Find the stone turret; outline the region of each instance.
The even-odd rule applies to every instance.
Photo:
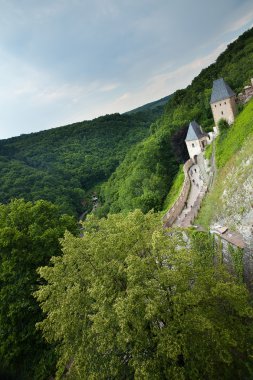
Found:
[[[204,149],[207,143],[208,137],[208,135],[202,131],[202,129],[198,124],[196,121],[192,121],[189,125],[188,132],[185,140],[190,158],[194,159],[195,161],[195,157],[199,155]]]
[[[215,123],[217,127],[220,119],[225,119],[229,124],[233,124],[237,111],[237,109],[235,100],[236,96],[234,92],[224,80],[225,79],[221,78],[213,81],[213,86],[211,98],[210,102]]]

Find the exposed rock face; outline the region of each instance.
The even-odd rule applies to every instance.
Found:
[[[249,241],[252,239],[253,211],[252,207],[253,205],[253,156],[251,156],[242,161],[239,165],[235,165],[225,179],[225,188],[222,195],[222,209],[220,213],[222,213],[223,224],[227,225],[233,229],[238,230],[244,237],[245,241]]]
[[[243,260],[244,274],[244,278],[249,287],[253,290],[253,149],[252,144],[247,144],[239,153],[234,164],[230,166],[229,171],[223,181],[222,185],[223,191],[220,200],[219,210],[217,210],[215,223],[225,226],[240,233],[243,237],[245,245]]]
[[[240,229],[241,230],[243,234],[246,247],[245,246],[244,253],[244,276],[246,280],[248,280],[251,289],[253,290],[253,209],[250,210],[250,211],[243,216]]]

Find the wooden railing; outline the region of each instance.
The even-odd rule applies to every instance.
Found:
[[[184,175],[185,176],[183,185],[179,196],[173,205],[166,213],[163,218],[163,221],[164,227],[168,227],[172,226],[172,225],[180,214],[185,206],[185,204],[187,200],[190,189],[191,184],[188,172],[190,168],[193,164],[193,162],[190,158],[184,165],[183,167]]]

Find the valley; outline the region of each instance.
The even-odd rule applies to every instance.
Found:
[[[253,373],[252,356],[253,334],[252,280],[253,276],[253,192],[253,101],[248,84],[253,75],[253,27],[230,44],[217,60],[193,79],[190,85],[166,97],[123,114],[106,115],[95,119],[0,141],[0,378],[31,380],[137,379],[210,380],[250,379]],[[242,101],[235,104],[237,93]]]

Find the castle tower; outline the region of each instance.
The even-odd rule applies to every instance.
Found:
[[[198,124],[196,121],[192,121],[189,125],[187,135],[185,140],[190,158],[194,159],[195,161],[195,157],[199,155],[204,149],[207,143],[208,137],[208,135],[202,131],[202,129]]]
[[[225,119],[229,124],[233,124],[237,110],[235,99],[235,94],[229,86],[224,80],[225,79],[221,78],[214,81],[210,103],[212,110],[214,120],[217,127],[220,119]]]

